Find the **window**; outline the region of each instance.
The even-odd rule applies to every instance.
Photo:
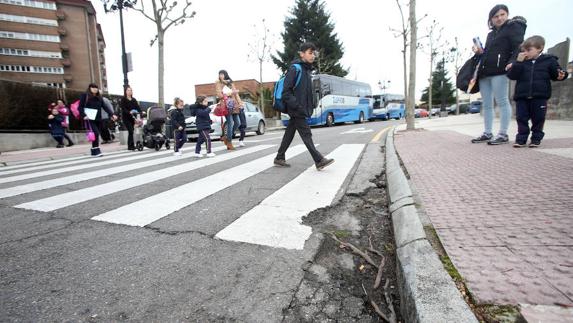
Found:
[[[0,3],[14,5],[24,6],[38,8],[52,10],[56,10],[56,6],[55,2],[47,2],[31,0],[0,0]]]
[[[58,24],[56,20],[38,18],[34,17],[20,16],[0,13],[0,21],[6,21],[23,23],[34,24],[52,26],[58,26]]]
[[[62,58],[62,54],[59,52],[39,51],[22,49],[6,48],[0,48],[0,55],[24,56],[34,57],[53,58]]]
[[[55,42],[60,42],[60,40],[59,36],[51,35],[40,34],[24,33],[16,32],[0,31],[0,38],[9,38],[13,39],[32,40],[38,41]]]
[[[59,67],[41,67],[35,66],[15,65],[0,65],[0,71],[19,72],[37,73],[56,74],[64,74],[63,68]]]

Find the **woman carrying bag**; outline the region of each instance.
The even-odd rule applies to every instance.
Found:
[[[228,112],[225,116],[226,122],[226,128],[224,134],[221,138],[226,146],[228,150],[235,150],[232,143],[233,135],[240,123],[239,117],[239,113],[234,113],[233,108],[238,108],[243,104],[239,97],[238,92],[228,74],[225,70],[221,70],[217,81],[216,81],[215,85],[217,97],[227,105]]]
[[[113,120],[117,120],[117,116],[107,107],[103,104],[103,100],[99,92],[99,87],[95,84],[91,83],[88,87],[87,91],[80,98],[79,110],[80,116],[88,130],[93,133],[93,135],[88,133],[88,138],[92,143],[91,156],[96,157],[101,157],[103,155],[99,147],[99,139],[102,109],[105,109],[108,114],[111,115]]]
[[[507,133],[511,116],[511,107],[509,99],[509,80],[506,76],[506,72],[517,57],[520,45],[523,41],[526,28],[526,20],[522,17],[508,18],[509,12],[508,7],[502,4],[493,7],[490,11],[488,18],[488,25],[491,30],[488,34],[484,49],[475,44],[472,49],[475,54],[481,56],[478,72],[479,88],[483,99],[484,131],[482,135],[471,140],[472,143],[486,142],[490,145],[497,145],[509,142]],[[500,110],[500,127],[498,133],[494,138],[492,130],[494,115],[494,98]]]

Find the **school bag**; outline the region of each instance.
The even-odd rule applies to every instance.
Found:
[[[79,108],[80,100],[77,100],[70,104],[70,110],[75,118],[79,120],[80,119],[80,115]]]
[[[275,83],[273,98],[273,109],[282,113],[286,113],[286,106],[282,100],[282,95],[286,73]],[[302,69],[300,64],[293,64],[296,70],[297,76],[295,84],[295,89],[300,82],[302,74]]]

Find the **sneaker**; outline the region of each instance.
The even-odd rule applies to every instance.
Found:
[[[193,156],[197,158],[202,158],[203,156],[203,155],[199,153],[195,153]]]
[[[201,151],[200,154],[203,155],[207,155],[207,152],[203,151]]]
[[[63,144],[59,144],[55,147],[58,148],[62,148],[65,146]]]
[[[538,141],[531,141],[529,145],[529,148],[538,148],[540,146],[540,142]]]
[[[509,142],[509,139],[507,135],[505,134],[498,134],[496,137],[488,141],[488,145],[496,145],[505,144]]]
[[[73,142],[69,142],[67,146],[68,147],[70,147],[74,145],[74,143]]]
[[[524,143],[517,143],[516,141],[513,145],[514,148],[522,148],[526,147],[526,144]]]
[[[274,164],[275,166],[286,167],[290,167],[290,164],[286,163],[286,160],[280,159],[274,159]]]
[[[239,141],[239,145],[240,147],[244,147],[245,145],[246,144],[242,141]]]
[[[173,155],[176,156],[182,156],[182,152],[180,151],[176,151],[178,152],[174,152]]]
[[[210,152],[212,153],[207,153],[206,156],[209,157],[215,157],[216,155],[217,154]]]
[[[486,142],[490,141],[493,137],[494,136],[490,133],[485,133],[485,132],[480,136],[471,140],[472,143],[479,143]]]
[[[334,159],[323,158],[322,160],[317,163],[316,163],[315,167],[316,165],[317,170],[321,170],[328,166],[334,162]]]

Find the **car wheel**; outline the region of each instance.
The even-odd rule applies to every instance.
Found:
[[[355,122],[355,123],[360,124],[360,123],[364,123],[365,119],[364,117],[364,113],[361,111],[359,115],[359,119],[356,121]]]
[[[334,117],[332,113],[328,113],[326,121],[326,126],[329,127],[333,126],[334,124]]]
[[[261,119],[258,124],[258,127],[256,133],[258,135],[262,135],[264,134],[266,129],[265,128],[265,124]]]

